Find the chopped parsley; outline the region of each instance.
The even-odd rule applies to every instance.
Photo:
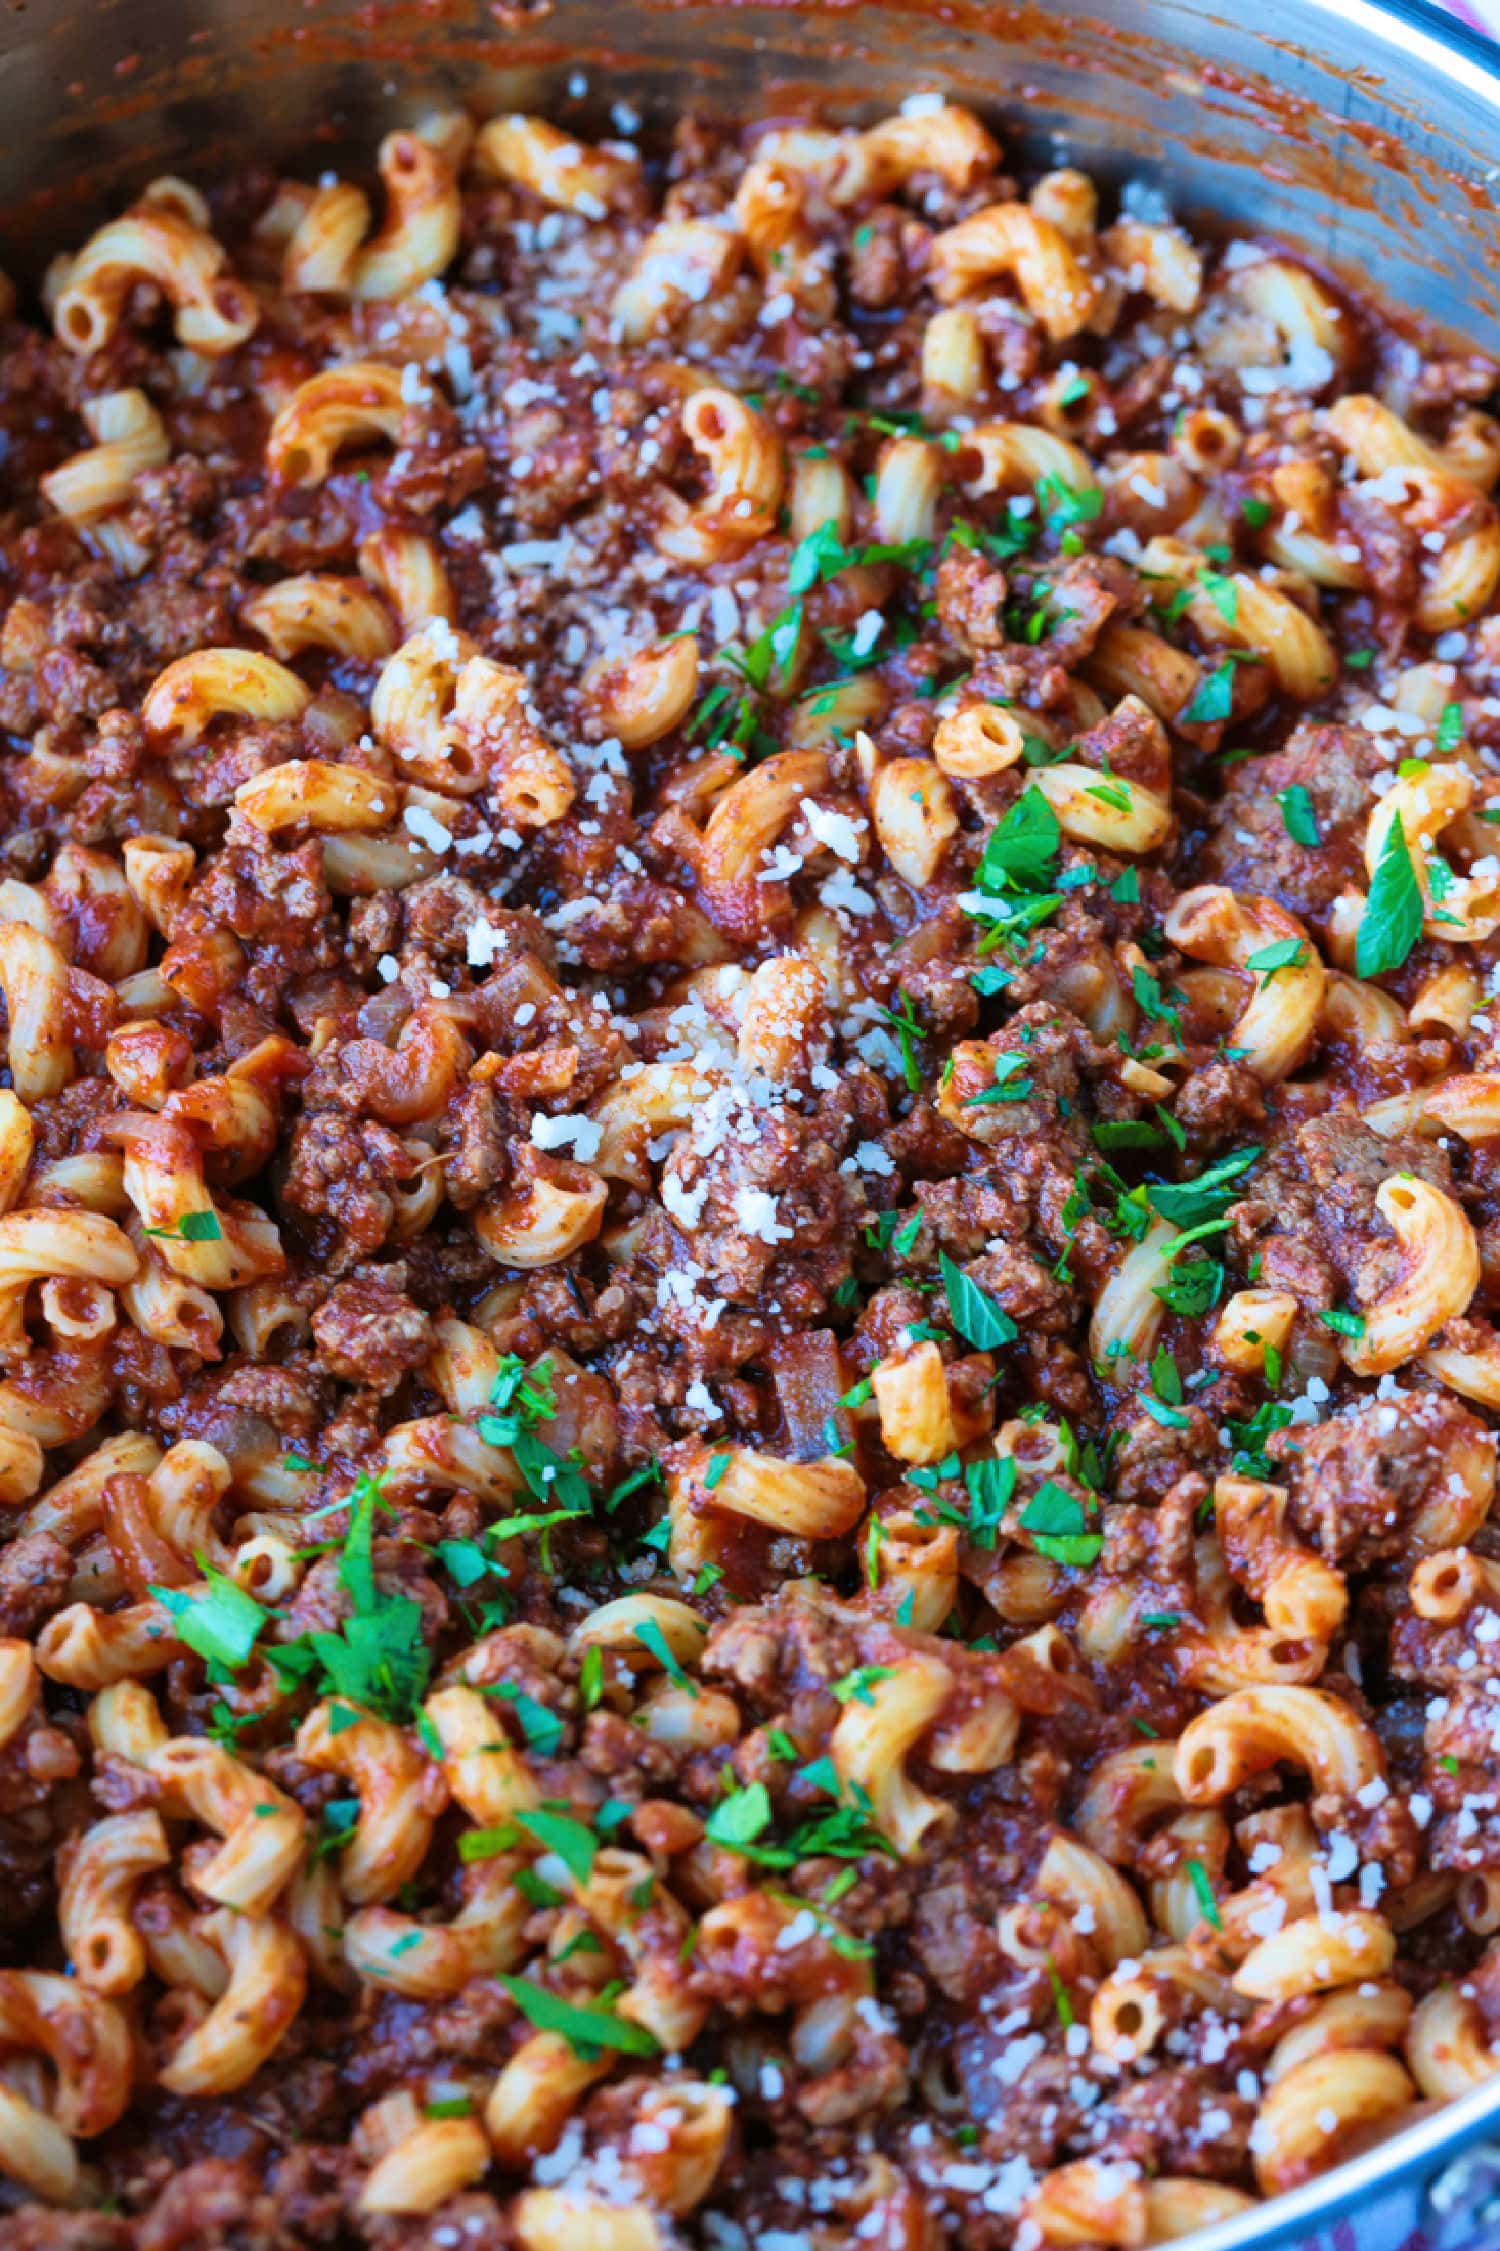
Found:
[[[831,1692],[839,1703],[858,1702],[871,1707],[876,1702],[872,1690],[880,1681],[894,1677],[894,1668],[875,1664],[862,1665],[831,1684]]]
[[[573,2004],[527,1977],[501,1974],[499,1980],[531,2024],[537,2029],[561,2035],[583,2061],[596,2061],[604,2050],[613,2050],[646,2058],[660,2053],[659,2041],[644,2027],[623,2019],[605,2006]]]
[[[742,1852],[759,1838],[772,1823],[772,1807],[769,1794],[764,1783],[757,1781],[735,1790],[719,1801],[707,1818],[704,1831],[710,1841],[727,1849]],[[788,1745],[788,1749],[775,1755],[796,1759],[796,1750]]]
[[[338,1628],[309,1631],[297,1641],[269,1646],[266,1653],[279,1673],[293,1682],[321,1676],[321,1689],[400,1724],[412,1718],[430,1678],[431,1659],[422,1634],[423,1612],[421,1603],[405,1593],[389,1593],[377,1583],[373,1561],[374,1519],[381,1500],[382,1475],[358,1477],[346,1500],[351,1516],[337,1572],[338,1587],[349,1597],[350,1612]]]
[[[487,1685],[485,1692],[502,1698],[514,1710],[528,1748],[545,1758],[555,1757],[562,1744],[565,1730],[561,1717],[527,1692],[508,1680]],[[600,1652],[596,1648],[587,1653],[599,1658]]]
[[[1045,1960],[1057,2017],[1064,2030],[1070,2029],[1075,2021],[1075,2013],[1067,1988],[1051,1954],[1047,1952]]]
[[[1247,957],[1245,966],[1270,981],[1279,970],[1304,964],[1309,959],[1309,949],[1305,941],[1298,938],[1287,938],[1262,948]]]
[[[581,1709],[585,1714],[595,1708],[601,1700],[604,1688],[603,1653],[599,1645],[591,1645],[585,1649],[580,1662],[578,1681],[578,1689]]]
[[[1198,1859],[1190,1859],[1186,1864],[1197,1900],[1204,1916],[1215,1929],[1223,1929],[1223,1921],[1207,1870]]]
[[[606,1513],[612,1513],[620,1507],[627,1498],[651,1484],[662,1482],[663,1474],[660,1461],[653,1455],[647,1462],[631,1472],[612,1488],[604,1503]]]
[[[997,529],[980,527],[964,519],[955,519],[949,529],[948,544],[983,553],[1000,562],[1012,561],[1025,554],[1034,546],[1040,526],[1034,508],[1028,506],[1023,513],[1013,500],[1007,500],[1005,525]]]
[[[1182,1037],[1181,1014],[1184,995],[1169,987],[1164,994],[1157,976],[1137,962],[1131,972],[1133,997],[1145,1016],[1152,1020],[1166,1023],[1177,1040]]]
[[[268,1613],[241,1587],[201,1556],[197,1561],[206,1581],[203,1590],[195,1592],[153,1584],[148,1591],[172,1615],[175,1638],[214,1665],[233,1671],[246,1665],[256,1640],[268,1620]]]
[[[1216,1260],[1202,1258],[1174,1264],[1167,1280],[1154,1286],[1154,1294],[1172,1311],[1184,1318],[1201,1318],[1217,1303],[1223,1289],[1225,1275],[1223,1266]]]
[[[1180,1183],[1150,1182],[1145,1193],[1160,1218],[1168,1224],[1188,1232],[1213,1227],[1215,1232],[1226,1223],[1228,1210],[1241,1193],[1238,1183],[1262,1153],[1258,1145],[1227,1154],[1208,1167],[1194,1179]]]
[[[1267,1399],[1247,1420],[1239,1421],[1229,1418],[1226,1425],[1232,1446],[1231,1468],[1235,1473],[1265,1481],[1272,1477],[1273,1467],[1266,1443],[1276,1433],[1288,1427],[1292,1419],[1291,1408],[1284,1403]]]
[[[992,1551],[996,1548],[1000,1523],[1013,1498],[1017,1479],[1016,1463],[1013,1457],[991,1455],[964,1465],[964,1480],[969,1502],[968,1519],[962,1527],[970,1544],[981,1551]]]
[[[922,1070],[916,1047],[928,1037],[925,1029],[915,1015],[910,997],[902,990],[897,991],[897,1009],[881,1007],[878,1012],[896,1036],[899,1044],[904,1080],[910,1092],[920,1094],[923,1082]]]
[[[1084,1503],[1050,1478],[1041,1483],[1020,1514],[1019,1526],[1031,1535],[1033,1547],[1048,1559],[1070,1566],[1086,1566],[1095,1562],[1103,1546],[1103,1533],[1089,1531]]]
[[[1209,570],[1201,573],[1196,583],[1196,590],[1206,596],[1225,623],[1233,625],[1237,617],[1238,593],[1233,580],[1216,571]]]
[[[1403,966],[1421,935],[1424,916],[1423,898],[1399,811],[1391,821],[1370,888],[1356,938],[1356,972],[1362,978],[1370,978]]]
[[[770,1797],[763,1783],[755,1782],[727,1793],[709,1816],[705,1828],[710,1839],[768,1868],[787,1869],[806,1859],[825,1856],[855,1860],[875,1851],[895,1857],[895,1849],[871,1822],[869,1796],[856,1784],[850,1784],[851,1801],[801,1823],[782,1844],[763,1841],[773,1819]],[[836,1798],[840,1796],[839,1778],[831,1758],[826,1756],[800,1769],[802,1784]]]
[[[1008,884],[1030,892],[1053,882],[1061,837],[1058,817],[1041,791],[1029,787],[999,822],[989,838],[976,875],[982,888],[998,891]]]
[[[1180,715],[1180,724],[1220,724],[1231,716],[1233,697],[1233,667],[1222,663],[1216,670],[1200,679],[1190,701]]]
[[[1017,1325],[991,1295],[970,1279],[944,1251],[939,1258],[939,1267],[949,1312],[956,1332],[977,1350],[995,1350],[1013,1342],[1018,1334]]]
[[[788,571],[788,590],[796,597],[854,567],[885,564],[911,569],[920,567],[931,557],[932,541],[920,538],[898,543],[874,543],[851,547],[844,544],[835,522],[830,519],[817,527],[794,547]]]
[[[978,1094],[967,1098],[962,1107],[969,1108],[991,1105],[1016,1103],[1027,1098],[1033,1090],[1033,1080],[1024,1075],[1025,1057],[1012,1053],[1001,1053],[995,1058],[993,1083]]]
[[[548,1852],[555,1854],[564,1864],[575,1881],[581,1885],[588,1883],[599,1846],[596,1837],[585,1824],[564,1813],[546,1809],[518,1811],[513,1818],[513,1826],[523,1830]]]
[[[991,926],[981,944],[981,952],[1003,943],[1014,948],[1024,934],[1050,917],[1062,903],[1063,893],[1056,885],[1062,832],[1056,815],[1040,789],[1029,787],[993,829],[974,874],[974,889],[963,897],[964,912]]]
[[[1074,532],[1076,524],[1096,519],[1103,509],[1103,492],[1096,486],[1074,488],[1059,476],[1047,475],[1038,480],[1035,488],[1037,501],[1048,531],[1070,552],[1077,552],[1083,545]],[[1071,548],[1069,542],[1069,534],[1074,534]]]
[[[191,1242],[222,1240],[223,1230],[216,1212],[212,1209],[185,1211],[172,1225],[164,1227],[147,1227],[142,1230],[148,1236]]]
[[[635,1637],[657,1660],[668,1675],[695,1700],[698,1693],[697,1687],[683,1668],[672,1649],[658,1620],[647,1618],[634,1627]]]
[[[1317,848],[1322,844],[1311,796],[1304,785],[1293,784],[1276,793],[1276,801],[1280,809],[1285,832],[1295,843],[1308,848]]]

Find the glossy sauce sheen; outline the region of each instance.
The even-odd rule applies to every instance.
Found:
[[[1164,2242],[1294,2185],[1488,2073],[1499,1998],[1495,1483],[1500,749],[1496,369],[1415,344],[1270,245],[1194,244],[1150,201],[1103,213],[1076,172],[1018,185],[978,120],[926,96],[866,134],[685,124],[646,162],[627,113],[601,152],[525,120],[440,119],[388,138],[364,207],[333,182],[160,183],[4,332],[0,544],[0,958],[12,1093],[0,1095],[0,1846],[8,1897],[1,2011],[0,2240],[6,2251],[162,2251],[191,2243],[935,2251]]]

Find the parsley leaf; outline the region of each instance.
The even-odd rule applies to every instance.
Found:
[[[1281,969],[1302,964],[1308,957],[1308,947],[1302,939],[1288,938],[1259,949],[1246,958],[1245,966],[1269,980]]]
[[[783,1845],[760,1841],[771,1820],[771,1803],[764,1785],[757,1782],[728,1794],[707,1818],[706,1831],[711,1840],[767,1867],[786,1869],[803,1859],[822,1856],[854,1859],[874,1850],[893,1855],[894,1848],[869,1821],[870,1804],[867,1795],[856,1785],[851,1785],[855,1801],[800,1824]],[[820,1759],[800,1770],[804,1784],[838,1795],[839,1780],[831,1758]]]
[[[710,1841],[731,1850],[743,1852],[769,1827],[772,1819],[772,1807],[769,1793],[764,1783],[757,1781],[728,1794],[711,1811],[704,1827]],[[788,1754],[795,1759],[796,1753],[793,1747]]]
[[[1059,819],[1041,790],[1029,787],[992,831],[975,875],[981,890],[998,894],[1008,883],[1027,891],[1049,886],[1054,879],[1061,838]]]
[[[246,1591],[205,1559],[199,1559],[206,1585],[200,1593],[152,1584],[148,1591],[173,1616],[175,1637],[203,1658],[230,1669],[238,1669],[247,1662],[256,1639],[267,1621],[267,1613]]]
[[[605,1513],[613,1513],[630,1496],[650,1484],[662,1482],[663,1473],[660,1461],[653,1455],[649,1460],[628,1474],[613,1487],[604,1502]]]
[[[904,1079],[909,1091],[916,1095],[921,1092],[923,1080],[916,1044],[927,1039],[927,1031],[915,1014],[911,999],[904,990],[897,989],[897,1009],[880,1007],[878,1013],[895,1033],[899,1044]]]
[[[854,1701],[872,1707],[875,1700],[871,1690],[882,1680],[894,1677],[894,1668],[877,1664],[868,1664],[859,1667],[831,1684],[831,1692],[837,1701],[844,1704]]]
[[[478,1418],[479,1434],[487,1444],[511,1448],[520,1434],[542,1421],[552,1419],[557,1413],[550,1363],[543,1361],[531,1372],[516,1354],[507,1354],[500,1360],[492,1386],[487,1411]]]
[[[1239,1194],[1238,1182],[1262,1154],[1259,1145],[1226,1154],[1192,1180],[1180,1183],[1149,1183],[1145,1192],[1160,1218],[1170,1225],[1188,1231],[1212,1222],[1222,1223]]]
[[[486,1693],[500,1696],[514,1708],[528,1748],[547,1758],[556,1756],[564,1737],[564,1724],[557,1714],[526,1691],[507,1680],[487,1685]],[[601,1656],[596,1647],[591,1654]]]
[[[499,1980],[534,2027],[561,2035],[581,2059],[594,2062],[602,2050],[611,2049],[638,2056],[654,2056],[660,2052],[659,2041],[644,2027],[623,2019],[607,2008],[573,2004],[527,1977],[501,1974]]]
[[[970,1544],[980,1550],[993,1551],[997,1544],[998,1530],[1005,1512],[1013,1497],[1017,1479],[1016,1463],[1012,1456],[988,1456],[967,1464],[964,1470],[964,1479],[969,1498],[969,1515],[965,1531]]]
[[[1160,1398],[1149,1392],[1139,1394],[1139,1403],[1150,1418],[1164,1428],[1177,1429],[1186,1429],[1190,1427],[1190,1417],[1179,1409],[1163,1402]]]
[[[1097,486],[1075,488],[1057,475],[1047,475],[1036,481],[1036,495],[1048,530],[1056,537],[1061,538],[1078,523],[1095,519],[1101,514],[1104,494]]]
[[[598,1645],[592,1645],[584,1650],[579,1668],[578,1687],[581,1709],[586,1713],[596,1707],[601,1700],[604,1690],[603,1651]]]
[[[1028,552],[1035,542],[1040,526],[1034,508],[1028,507],[1025,513],[1019,513],[1016,500],[1006,500],[1006,523],[998,530],[979,527],[965,519],[957,518],[950,525],[947,544],[985,553],[995,560],[1008,561]]]
[[[1045,1557],[1066,1565],[1087,1566],[1096,1560],[1103,1546],[1103,1533],[1089,1532],[1083,1502],[1049,1478],[1040,1485],[1021,1513],[1019,1525],[1032,1536],[1033,1546]]]
[[[962,1106],[966,1108],[998,1104],[1009,1104],[1024,1100],[1032,1093],[1034,1081],[1028,1076],[1022,1076],[1026,1058],[1014,1053],[1000,1053],[995,1060],[993,1083],[976,1095],[966,1098]]]
[[[1356,974],[1367,979],[1402,966],[1420,937],[1424,916],[1423,898],[1399,812],[1391,822],[1370,888],[1356,938]]]
[[[1158,1148],[1168,1141],[1168,1136],[1161,1127],[1147,1120],[1094,1120],[1089,1130],[1097,1147],[1106,1150],[1125,1148]]]
[[[1226,659],[1211,673],[1201,678],[1189,703],[1179,716],[1179,724],[1190,725],[1219,723],[1228,720],[1232,713],[1234,673],[1233,663]]]
[[[380,1501],[381,1477],[360,1476],[349,1494],[350,1523],[338,1569],[338,1583],[351,1600],[351,1613],[338,1629],[312,1631],[304,1642],[336,1695],[400,1723],[408,1719],[418,1704],[430,1677],[431,1659],[422,1634],[423,1614],[421,1603],[405,1594],[387,1594],[376,1582],[373,1563],[374,1516]],[[299,1647],[292,1643],[275,1650],[272,1661],[283,1660]]]
[[[546,1851],[556,1853],[579,1885],[588,1883],[599,1846],[597,1840],[586,1825],[570,1816],[545,1809],[517,1811],[513,1818],[515,1825],[524,1830]]]
[[[698,1694],[697,1687],[683,1668],[673,1652],[662,1627],[656,1619],[648,1618],[641,1621],[634,1629],[636,1638],[658,1661],[669,1676],[695,1700]]]
[[[1154,1293],[1170,1310],[1185,1318],[1199,1318],[1217,1303],[1224,1285],[1224,1267],[1218,1262],[1208,1258],[1175,1265],[1166,1281],[1154,1286]]]
[[[931,553],[931,541],[919,538],[899,543],[876,543],[848,548],[840,537],[836,524],[830,518],[799,542],[793,551],[788,572],[788,589],[795,597],[855,566],[892,563],[909,568],[921,565]]]
[[[939,1258],[939,1266],[950,1316],[957,1334],[979,1350],[997,1349],[1014,1341],[1018,1333],[1016,1324],[991,1296],[975,1283],[943,1251]]]
[[[1154,1391],[1160,1399],[1174,1405],[1180,1405],[1183,1397],[1183,1386],[1180,1372],[1170,1352],[1163,1346],[1154,1354],[1150,1367],[1150,1378]]]
[[[1292,1421],[1291,1408],[1284,1403],[1266,1400],[1247,1421],[1228,1419],[1226,1425],[1233,1448],[1230,1467],[1235,1473],[1267,1481],[1273,1477],[1273,1468],[1266,1444],[1272,1435],[1288,1427]]]
[[[1197,581],[1197,590],[1205,594],[1224,622],[1233,626],[1237,617],[1238,592],[1233,580],[1216,571],[1209,570],[1201,573]]]
[[[143,1231],[145,1235],[191,1242],[222,1240],[223,1229],[216,1213],[213,1209],[185,1211],[172,1225],[165,1227],[146,1227]]]
[[[1216,1900],[1211,1880],[1201,1861],[1192,1858],[1186,1864],[1193,1888],[1203,1915],[1215,1929],[1223,1929],[1223,1919]]]
[[[480,1543],[469,1539],[452,1539],[439,1541],[435,1551],[457,1587],[465,1590],[492,1573],[504,1575],[504,1568],[488,1555]]]
[[[1152,1020],[1167,1023],[1175,1038],[1181,1039],[1182,1030],[1181,1019],[1183,996],[1179,990],[1175,1000],[1169,996],[1175,988],[1171,988],[1164,994],[1158,978],[1138,962],[1132,968],[1131,976],[1133,997],[1145,1016]]]
[[[1304,785],[1293,784],[1275,794],[1281,813],[1285,832],[1295,842],[1307,848],[1317,848],[1322,843],[1310,794]]]
[[[592,1496],[586,1479],[576,1462],[562,1458],[532,1431],[522,1430],[512,1445],[513,1458],[533,1496],[540,1501],[556,1503],[563,1512],[576,1515],[587,1514],[592,1507]]]

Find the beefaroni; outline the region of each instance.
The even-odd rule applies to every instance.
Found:
[[[12,1906],[0,1961],[0,2239],[26,2251],[164,2251],[180,2241],[624,2251],[1135,2249],[1253,2209],[1493,2071],[1500,2013],[1495,1416],[1500,1412],[1500,1055],[1489,1013],[1500,946],[1497,368],[1420,343],[1288,248],[1196,233],[1066,165],[1023,177],[973,109],[925,92],[866,128],[682,120],[663,141],[511,113],[392,116],[370,177],[158,178],[78,245],[6,325],[0,401],[12,475],[0,535],[0,983],[7,1078],[0,1103],[0,1835]]]

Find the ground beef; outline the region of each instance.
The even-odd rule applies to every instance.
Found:
[[[342,1109],[321,1111],[299,1119],[293,1130],[288,1171],[282,1191],[282,1204],[292,1212],[332,1223],[320,1236],[330,1272],[345,1272],[386,1243],[395,1215],[394,1191],[408,1184],[419,1162],[389,1128],[368,1120],[354,1121]]]
[[[1444,1510],[1459,1511],[1468,1495],[1454,1459],[1459,1448],[1493,1479],[1495,1439],[1481,1419],[1448,1393],[1440,1392],[1352,1406],[1316,1427],[1280,1433],[1271,1440],[1271,1452],[1286,1478],[1290,1497],[1289,1518],[1303,1537],[1341,1570],[1362,1572],[1381,1558],[1402,1553],[1411,1539],[1415,1520],[1427,1510],[1438,1523]]]
[[[1284,748],[1269,756],[1244,759],[1229,769],[1223,794],[1212,809],[1205,836],[1194,862],[1198,880],[1222,882],[1239,892],[1265,895],[1321,930],[1334,902],[1350,883],[1364,888],[1363,840],[1373,804],[1373,778],[1393,764],[1389,738],[1356,727],[1304,721],[1293,731]],[[1305,792],[1318,843],[1297,842],[1283,810],[1289,792]]]
[[[41,1532],[21,1536],[0,1550],[0,1635],[31,1638],[48,1616],[62,1604],[74,1568],[69,1550],[51,1533]]]
[[[334,1378],[369,1386],[381,1395],[394,1390],[406,1374],[423,1366],[434,1348],[432,1321],[404,1292],[405,1270],[398,1264],[388,1269],[364,1273],[337,1285],[312,1317],[312,1329],[322,1367]]]
[[[1375,1303],[1399,1277],[1403,1261],[1394,1236],[1375,1206],[1376,1189],[1397,1173],[1411,1174],[1449,1193],[1454,1183],[1448,1159],[1436,1143],[1415,1137],[1383,1137],[1352,1115],[1337,1113],[1308,1119],[1277,1151],[1271,1167],[1258,1175],[1252,1191],[1229,1214],[1236,1249],[1247,1263],[1258,1256],[1258,1279],[1268,1288],[1285,1287],[1320,1311],[1346,1298],[1358,1310]]]

